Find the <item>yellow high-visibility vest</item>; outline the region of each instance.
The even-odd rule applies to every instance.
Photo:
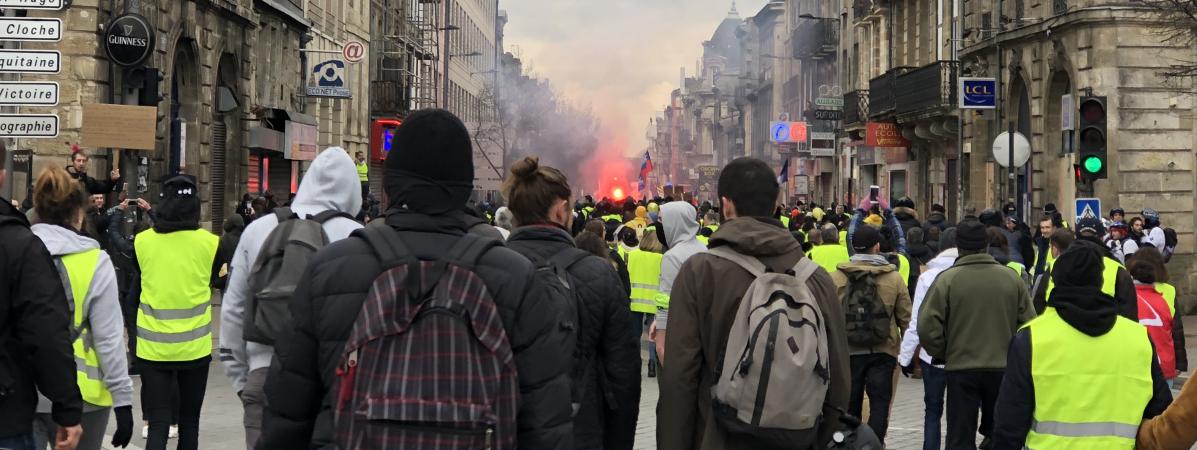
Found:
[[[630,253],[628,257],[628,268],[631,286],[632,290],[630,308],[632,312],[656,314],[657,310],[656,300],[659,293],[659,281],[663,255],[638,249]]]
[[[1023,264],[1013,261],[1006,263],[1006,266],[1014,270],[1015,270],[1021,277],[1025,270],[1025,266]]]
[[[826,244],[813,247],[808,256],[812,261],[819,265],[830,273],[836,271],[838,264],[851,260],[846,247],[838,245]]]
[[[368,182],[369,170],[369,164],[364,161],[355,165],[359,177],[359,181],[364,182]]]
[[[210,355],[212,351],[210,289],[211,269],[219,242],[218,238],[206,230],[187,230],[161,234],[150,228],[136,236],[134,243],[137,260],[142,270],[141,283],[141,303],[137,312],[137,358],[154,361],[192,361]]]
[[[97,267],[101,249],[92,249],[83,252],[61,256],[59,270],[65,273],[67,285],[65,289],[68,301],[72,310],[72,336],[75,336],[72,344],[76,369],[76,379],[83,401],[98,406],[112,406],[113,402],[112,397],[103,379],[103,373],[100,366],[98,355],[93,345],[92,329],[86,319],[86,313],[91,305],[87,302],[89,289]]]
[[[705,246],[709,246],[709,238],[705,236],[699,235],[695,237],[697,238],[696,239]]]
[[[1120,263],[1108,257],[1103,257],[1103,273],[1101,283],[1101,289],[1103,293],[1112,297],[1116,297],[1116,284],[1118,272],[1122,267]],[[1045,299],[1050,299],[1051,292],[1054,288],[1054,278],[1049,276],[1047,290],[1046,288]]]
[[[901,254],[896,254],[901,264],[898,268],[900,274],[904,285],[908,285],[908,282],[910,274],[910,264],[909,260],[906,256]]]
[[[1104,335],[1092,338],[1069,325],[1052,309],[1048,309],[1044,314],[1026,325],[1032,330],[1031,371],[1035,401],[1034,422],[1025,442],[1025,448],[1060,450],[1133,450],[1144,410],[1153,396],[1152,364],[1153,358],[1152,345],[1143,326],[1122,317],[1117,317],[1114,327]]]
[[[1160,293],[1167,303],[1171,316],[1176,318],[1176,307],[1175,303],[1176,295],[1176,289],[1174,286],[1167,283],[1155,283],[1154,288]]]
[[[780,221],[781,221],[784,228],[789,229],[790,219],[788,216],[782,216],[780,217]]]
[[[847,248],[847,232],[846,230],[843,230],[839,231],[839,240],[838,244],[842,247]]]

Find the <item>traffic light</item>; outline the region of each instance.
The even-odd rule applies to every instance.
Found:
[[[1085,176],[1084,170],[1080,164],[1074,164],[1073,167],[1075,186],[1078,192],[1085,193],[1091,193],[1093,186],[1093,180]]]
[[[1081,170],[1081,176],[1087,181],[1107,178],[1108,163],[1107,154],[1107,107],[1106,96],[1090,96],[1080,98],[1079,109],[1079,166]]]

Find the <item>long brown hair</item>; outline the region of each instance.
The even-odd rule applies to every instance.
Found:
[[[514,163],[511,168],[511,175],[502,184],[502,191],[517,226],[549,222],[549,212],[556,202],[570,199],[571,191],[567,178],[559,169],[540,165],[538,157],[528,156]]]
[[[87,203],[87,197],[83,191],[81,183],[77,181],[62,167],[50,166],[43,170],[36,180],[34,185],[33,200],[39,222],[48,224],[74,228],[75,222],[79,217]]]

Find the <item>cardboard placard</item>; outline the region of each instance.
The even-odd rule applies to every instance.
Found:
[[[95,148],[109,148],[131,150],[155,150],[156,139],[157,108],[152,106],[140,106],[109,104],[85,104],[83,108],[83,120],[81,132],[81,143],[85,146]]]

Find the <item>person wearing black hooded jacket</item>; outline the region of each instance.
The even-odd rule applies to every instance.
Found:
[[[1129,272],[1123,267],[1118,267],[1114,298],[1121,316],[1134,321],[1138,321],[1138,297],[1134,285],[1134,281]],[[1117,265],[1117,261],[1110,249],[1102,244],[1101,239],[1106,232],[1099,219],[1095,218],[1077,220],[1076,229],[1076,235],[1077,241],[1087,241],[1095,244],[1100,248],[1102,255]],[[1048,282],[1039,283],[1032,295],[1033,303],[1039,314],[1047,307],[1048,291]],[[1044,274],[1050,277],[1051,272],[1050,268]],[[1101,282],[1102,277],[1097,277],[1097,283]]]
[[[580,321],[574,361],[573,382],[580,393],[580,408],[574,418],[574,449],[631,449],[634,445],[640,398],[640,365],[639,344],[640,328],[631,313],[629,297],[612,265],[577,248],[567,231],[571,217],[568,200],[571,190],[564,175],[558,169],[539,165],[537,157],[526,157],[514,164],[502,189],[517,226],[508,240],[508,246],[541,266],[550,265],[560,261],[571,280],[571,286],[578,301]]]
[[[267,399],[262,431],[256,448],[266,450],[329,447],[334,437],[332,400],[343,349],[374,280],[386,269],[365,238],[357,234],[323,248],[312,260],[290,303],[294,326],[291,336],[279,342],[264,391]],[[564,314],[550,291],[534,277],[534,265],[517,253],[500,245],[484,253],[472,271],[481,278],[495,302],[515,360],[519,384],[518,441],[520,449],[568,449],[573,447],[569,371],[574,349],[573,334],[562,321]],[[415,111],[402,124],[384,170],[384,186],[390,203],[383,227],[393,230],[416,258],[426,261],[438,260],[467,233],[462,211],[473,188],[473,148],[465,125],[453,114],[440,109]]]
[[[1098,244],[1081,240],[1073,244],[1054,264],[1052,274],[1055,284],[1046,313],[1020,330],[1010,343],[1006,369],[995,408],[992,450],[1015,450],[1025,448],[1063,448],[1071,444],[1108,442],[1121,439],[1127,449],[1133,447],[1139,420],[1152,418],[1164,412],[1173,400],[1146,330],[1135,322],[1119,316],[1119,306],[1091,282],[1102,277],[1104,254]],[[1115,418],[1127,413],[1135,418],[1134,424]],[[1143,355],[1141,359],[1123,359],[1114,355]],[[1037,404],[1038,399],[1055,400],[1050,403]],[[1052,355],[1036,356],[1035,351],[1048,352]],[[1071,373],[1066,379],[1060,379],[1058,373]],[[1105,338],[1111,333],[1116,333],[1117,339]],[[1108,426],[1111,421],[1124,428]],[[1085,409],[1066,412],[1070,407]],[[1036,394],[1036,389],[1052,392]],[[1067,423],[1061,421],[1062,414],[1068,418]],[[1069,353],[1080,353],[1070,360]],[[1142,340],[1124,339],[1136,336]]]

